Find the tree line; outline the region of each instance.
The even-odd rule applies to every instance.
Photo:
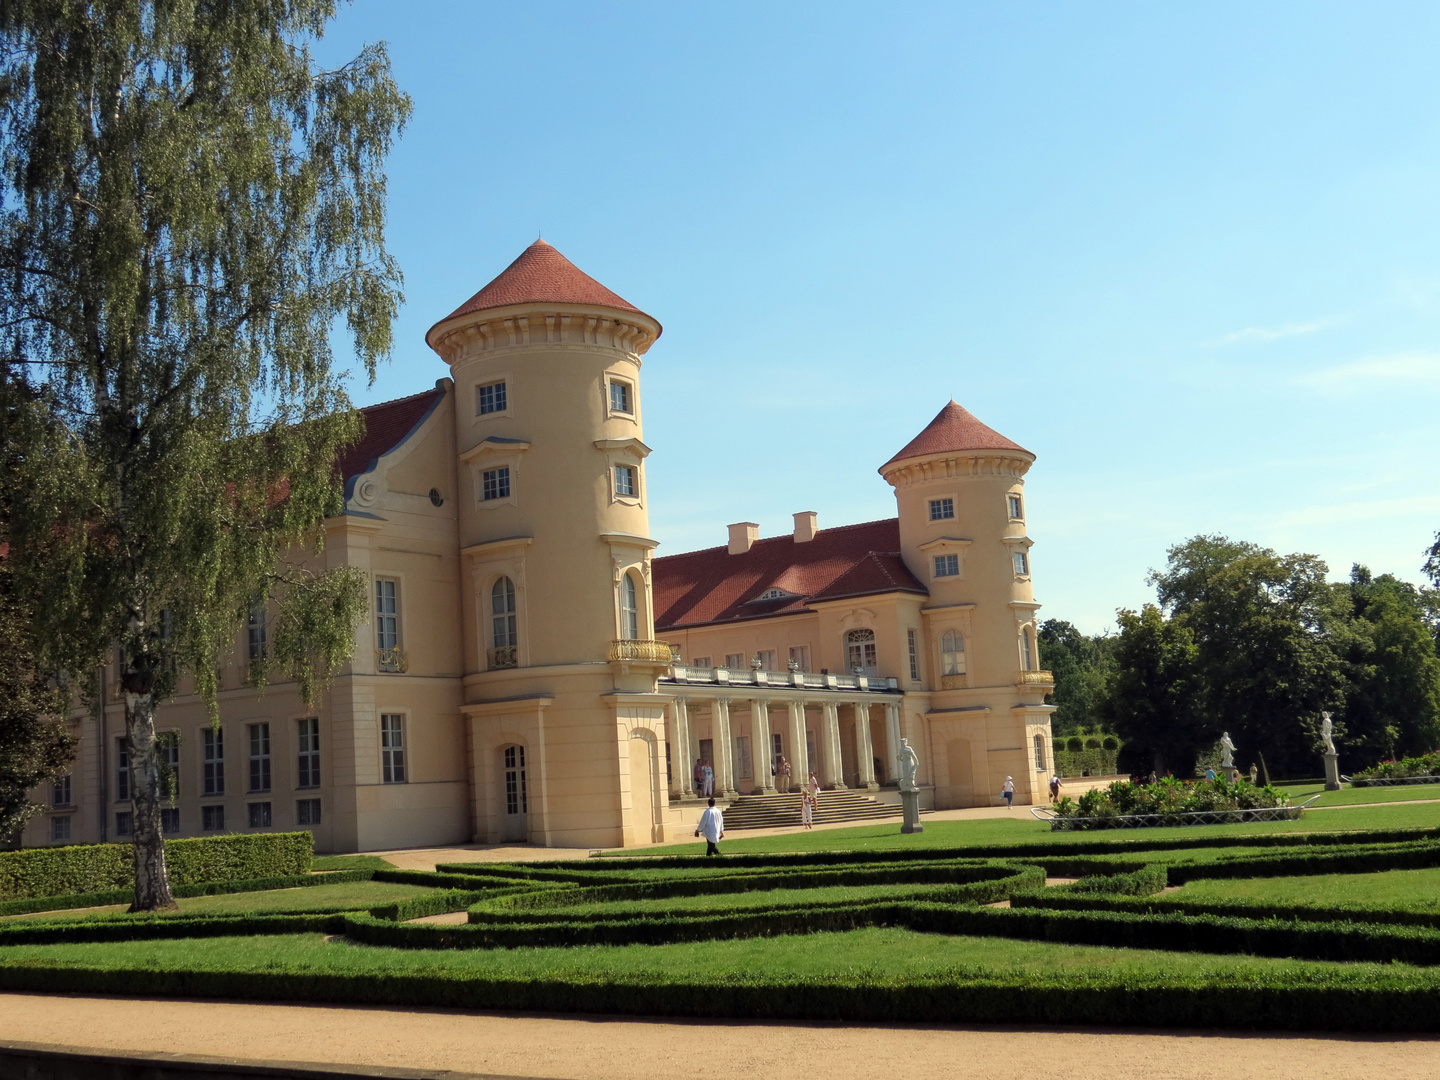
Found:
[[[1056,735],[1101,728],[1124,738],[1121,771],[1189,776],[1196,761],[1226,730],[1240,749],[1236,763],[1247,769],[1253,761],[1274,779],[1320,775],[1319,728],[1323,711],[1333,713],[1335,739],[1345,771],[1440,748],[1440,588],[1418,587],[1389,574],[1373,575],[1367,567],[1354,564],[1347,581],[1330,582],[1326,562],[1311,554],[1285,554],[1248,542],[1201,534],[1169,549],[1166,568],[1149,573],[1157,602],[1117,612],[1118,633],[1088,636],[1063,619],[1044,622],[1039,633],[1041,662],[1055,675],[1053,727]],[[1439,533],[1421,569],[1440,587]]]

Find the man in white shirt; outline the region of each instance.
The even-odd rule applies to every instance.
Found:
[[[707,842],[706,856],[720,856],[718,844],[724,835],[722,811],[716,807],[714,798],[710,798],[706,810],[702,813],[699,824],[695,832],[696,837],[704,837]]]

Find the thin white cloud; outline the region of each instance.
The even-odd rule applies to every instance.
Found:
[[[1296,382],[1328,395],[1343,395],[1370,388],[1389,388],[1398,383],[1418,384],[1423,387],[1440,387],[1440,354],[1427,352],[1409,352],[1384,356],[1372,357],[1323,369],[1300,377]]]
[[[1224,346],[1247,343],[1266,342],[1314,333],[1326,328],[1342,320],[1343,316],[1332,316],[1303,323],[1292,323],[1269,327],[1249,327],[1224,335],[1211,343],[1217,346]]]

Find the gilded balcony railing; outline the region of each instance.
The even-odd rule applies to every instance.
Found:
[[[941,689],[946,690],[963,689],[968,687],[968,678],[966,673],[941,675]]]
[[[518,667],[518,648],[513,646],[491,648],[488,652],[488,669],[493,670],[513,668]]]
[[[407,652],[396,647],[387,649],[377,649],[377,670],[386,673],[403,673],[408,671],[409,664]]]
[[[661,663],[670,663],[674,657],[670,644],[666,641],[634,639],[636,640],[616,640],[611,642],[609,649],[609,661],[639,661]]]
[[[1043,685],[1054,686],[1053,672],[1047,670],[1021,671],[1018,681],[1019,685]]]

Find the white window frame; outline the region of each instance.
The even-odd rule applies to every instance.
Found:
[[[374,610],[375,648],[380,651],[402,648],[403,642],[400,614],[401,608],[401,583],[398,576],[375,575],[372,593]],[[385,584],[391,586],[387,598],[384,588]],[[388,599],[390,610],[386,609]]]
[[[743,653],[727,653],[725,667],[731,670],[744,670],[746,666],[745,657]]]
[[[296,722],[296,759],[297,763],[296,788],[302,790],[318,789],[321,785],[321,763],[320,726],[318,716],[299,718]]]
[[[68,808],[73,805],[72,800],[73,795],[72,774],[68,772],[57,777],[52,781],[50,806],[54,808]]]
[[[201,729],[201,753],[202,759],[201,798],[218,797],[225,795],[224,728],[213,729],[207,725]]]
[[[630,378],[607,373],[605,380],[604,399],[607,419],[623,419],[638,422],[639,415],[638,382]],[[629,409],[619,409],[614,406],[615,385],[623,386]]]
[[[1031,575],[1031,569],[1028,560],[1028,552],[1021,550],[1012,551],[1012,560],[1016,578],[1029,578]]]
[[[940,637],[941,667],[941,675],[965,675],[967,670],[965,639],[963,632],[955,627],[944,630]]]
[[[460,461],[471,470],[473,485],[473,506],[483,510],[490,510],[505,506],[519,506],[520,460],[531,444],[523,440],[503,438],[491,435],[485,438],[474,447],[460,455]],[[483,474],[501,468],[509,469],[509,496],[487,499],[483,498]]]
[[[406,729],[408,725],[406,713],[383,713],[380,717],[380,745],[382,784],[404,784],[409,782],[408,773]]]
[[[951,536],[942,536],[919,546],[920,551],[930,556],[928,563],[930,583],[959,581],[965,579],[965,565],[967,549],[972,544],[972,540]],[[937,556],[955,555],[956,574],[937,574]]]
[[[756,650],[755,658],[760,661],[760,670],[771,672],[775,671],[776,657],[776,650],[772,649]]]
[[[1021,668],[1022,671],[1033,671],[1038,670],[1038,651],[1032,625],[1027,623],[1020,628],[1020,636],[1019,641]]]
[[[951,496],[939,496],[928,500],[927,505],[928,521],[933,522],[955,521],[955,496]]]
[[[518,666],[518,610],[519,602],[518,591],[513,578],[506,574],[499,574],[490,584],[487,601],[490,645],[491,650],[489,667],[497,667],[497,651],[502,650],[514,650],[513,662],[503,666]],[[497,596],[497,590],[501,590],[503,582],[506,587],[503,592],[503,604],[498,603],[502,596]]]
[[[790,646],[788,650],[788,660],[796,662],[798,666],[797,670],[804,672],[810,671],[810,650],[808,644],[798,646]]]
[[[482,502],[505,502],[511,499],[513,491],[511,473],[509,465],[497,463],[492,468],[480,470],[480,498]],[[493,486],[494,494],[489,494]]]
[[[914,628],[907,628],[907,643],[910,677],[912,682],[921,682],[921,675],[919,653],[918,631]]]
[[[960,558],[957,552],[938,553],[932,556],[932,577],[937,578],[958,578],[960,574]]]
[[[1035,768],[1037,772],[1048,772],[1046,753],[1044,745],[1044,739],[1041,734],[1035,733],[1032,738],[1035,762]]]
[[[641,597],[644,588],[636,584],[633,571],[626,570],[621,573],[620,581],[617,586],[617,596],[619,640],[641,640],[644,620]]]
[[[611,466],[612,484],[612,496],[616,501],[629,500],[639,501],[639,466],[625,463],[618,463]]]
[[[508,374],[503,375],[494,375],[484,380],[473,383],[474,418],[478,420],[487,420],[510,415],[513,392],[513,384]],[[502,408],[481,412],[482,390],[498,385],[502,387],[505,403]]]
[[[878,673],[878,636],[872,627],[855,627],[845,631],[843,641],[845,652],[846,673],[853,673],[855,667],[860,666],[862,675],[872,675]],[[854,636],[868,634],[868,639],[858,638]],[[857,657],[860,662],[856,663]]]
[[[247,635],[248,657],[251,663],[265,660],[268,655],[268,634],[266,605],[262,600],[252,607],[247,617]]]
[[[1007,492],[1007,510],[1011,521],[1024,521],[1024,498],[1021,492]]]
[[[260,794],[269,793],[273,788],[273,754],[269,721],[258,721],[246,725],[247,747],[247,794]],[[264,786],[257,786],[257,778],[263,779]]]
[[[68,814],[54,816],[50,817],[50,842],[66,842],[72,840],[72,817]]]
[[[710,668],[712,665],[710,655],[692,657],[690,666],[698,668]]]

